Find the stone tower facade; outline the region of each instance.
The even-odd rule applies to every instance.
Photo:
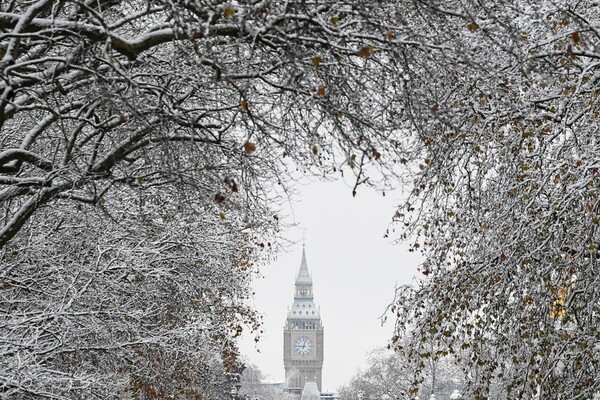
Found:
[[[289,310],[284,328],[284,361],[286,385],[288,390],[299,392],[304,388],[306,382],[316,382],[319,391],[322,391],[322,369],[324,357],[324,329],[321,321],[319,308],[314,303],[312,280],[307,265],[304,247],[300,268],[295,282],[294,301],[292,306]]]

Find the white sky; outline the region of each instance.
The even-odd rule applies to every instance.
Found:
[[[392,245],[392,235],[388,240],[383,237],[397,205],[401,202],[400,193],[382,195],[367,188],[360,188],[355,199],[351,194],[351,188],[341,181],[333,182],[319,182],[297,187],[299,203],[292,204],[293,219],[299,226],[282,232],[283,236],[298,243],[287,252],[279,255],[277,260],[262,269],[263,278],[255,282],[255,305],[264,317],[264,332],[257,348],[251,335],[243,337],[240,349],[246,361],[255,365],[273,382],[284,382],[283,353],[283,328],[288,308],[293,302],[294,281],[301,262],[302,237],[305,233],[307,265],[312,275],[316,303],[320,308],[325,331],[324,336],[323,390],[334,391],[348,382],[358,369],[364,367],[368,353],[376,347],[385,346],[392,333],[393,319],[382,327],[379,318],[393,299],[396,284],[410,284],[420,261],[418,255],[408,252],[406,245]]]

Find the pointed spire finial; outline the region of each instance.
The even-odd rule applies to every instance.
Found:
[[[312,283],[312,281],[307,265],[305,250],[305,246],[303,244],[302,255],[302,256],[300,268],[297,276],[296,283]]]

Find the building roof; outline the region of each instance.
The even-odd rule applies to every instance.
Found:
[[[313,381],[310,381],[306,382],[302,392],[301,400],[319,400],[320,398],[320,393],[318,389],[317,383]]]
[[[317,307],[312,299],[295,299],[293,304],[288,313],[288,319],[294,319],[311,320],[320,319],[320,309]]]

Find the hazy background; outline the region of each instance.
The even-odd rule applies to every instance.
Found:
[[[324,345],[323,390],[334,391],[347,382],[364,363],[371,349],[387,344],[393,329],[393,318],[382,327],[379,318],[393,299],[395,285],[411,283],[419,262],[419,256],[408,252],[406,245],[392,245],[392,236],[388,239],[383,237],[402,195],[398,192],[382,195],[366,188],[360,189],[354,199],[351,194],[352,189],[342,181],[332,182],[315,182],[297,187],[299,202],[289,205],[287,212],[298,225],[282,232],[283,236],[297,243],[261,271],[264,278],[255,281],[255,305],[264,317],[264,332],[259,343],[255,345],[253,336],[243,336],[241,350],[246,361],[258,366],[271,382],[284,382],[283,355],[283,328],[288,308],[293,302],[294,281],[301,262],[303,233],[305,237],[307,264],[312,275],[316,303],[321,309],[321,315],[325,330]]]

